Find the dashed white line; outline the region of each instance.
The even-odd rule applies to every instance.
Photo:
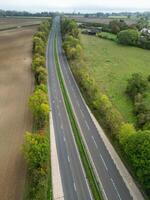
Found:
[[[74,181],[74,187],[75,191],[77,191],[76,186]]]
[[[70,164],[70,159],[68,155],[68,161]]]
[[[104,160],[102,155],[100,153],[100,156],[104,165],[105,169],[108,171],[108,169],[106,164]]]
[[[111,177],[111,181],[118,196],[119,200],[122,200],[116,186],[113,179]]]
[[[63,140],[64,138],[64,142],[66,142],[66,138],[64,136]]]
[[[98,149],[97,143],[96,142],[93,136],[92,137],[92,138],[97,149]]]
[[[85,123],[89,131],[89,129],[90,129],[88,124],[86,120],[85,119]]]

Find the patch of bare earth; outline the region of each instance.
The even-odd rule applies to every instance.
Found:
[[[25,131],[28,130],[30,131],[32,127],[32,120],[31,115],[28,108],[28,99],[32,92],[33,88],[33,78],[31,70],[32,50],[32,36],[36,29],[37,28],[25,28],[8,31],[4,31],[0,33],[0,200],[21,200],[23,197],[23,195],[25,184],[26,169],[25,164],[21,150],[22,145]]]

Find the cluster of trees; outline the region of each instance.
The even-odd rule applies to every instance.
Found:
[[[23,150],[25,158],[27,162],[28,168],[28,174],[30,183],[30,187],[27,196],[28,199],[37,200],[47,200],[48,180],[48,176],[49,148],[49,143],[48,139],[45,135],[39,134],[34,134],[27,132],[25,136],[25,142],[24,140]]]
[[[21,17],[19,16],[28,17],[53,17],[51,16],[55,15],[55,13],[49,12],[45,12],[31,13],[26,11],[22,11],[8,10],[0,10],[0,17],[14,16]]]
[[[131,100],[132,100],[134,107],[134,113],[136,116],[137,120],[137,124],[138,128],[147,129],[149,129],[150,127],[150,111],[146,104],[144,100],[146,96],[146,93],[149,88],[148,87],[148,80],[145,80],[142,75],[143,74],[137,73],[133,74],[132,73],[132,77],[128,80],[127,88],[126,89],[126,93]]]
[[[97,118],[103,126],[108,132],[119,143],[120,147],[126,156],[136,176],[139,181],[143,186],[148,193],[150,187],[149,183],[150,179],[150,169],[149,171],[150,163],[150,131],[144,130],[136,131],[134,125],[125,123],[120,113],[115,108],[107,96],[101,92],[98,86],[90,75],[90,73],[83,60],[79,58],[77,64],[72,66],[72,71],[88,104]],[[132,79],[129,80],[126,92],[132,100],[136,101],[136,105],[138,97],[141,95],[144,97],[145,92],[147,88],[147,84],[143,78],[139,75],[133,75]],[[139,112],[142,105],[137,105]],[[70,62],[71,64],[71,59]]]
[[[29,185],[27,193],[27,198],[34,200],[47,200],[48,192],[49,188],[48,187],[49,182],[48,178],[49,168],[49,142],[48,137],[45,131],[48,124],[49,114],[50,109],[48,100],[47,85],[46,87],[47,79],[47,73],[45,65],[45,59],[46,46],[49,33],[51,25],[51,20],[44,21],[39,27],[38,31],[33,38],[33,54],[32,69],[34,73],[35,77],[35,88],[34,93],[30,96],[29,101],[29,107],[32,112],[34,120],[34,133],[26,133],[24,142],[23,149],[24,156],[27,162],[29,181]]]
[[[62,24],[61,22],[62,28],[61,28],[63,39],[63,48],[65,52],[68,59],[72,59],[79,58],[82,52],[82,49],[79,38],[79,32],[78,27],[75,21],[74,20],[70,20],[70,19],[65,18],[63,19],[62,20]]]
[[[132,124],[123,124],[120,130],[119,137],[120,144],[121,144],[124,151],[127,156],[128,159],[139,181],[143,186],[149,195],[150,193],[150,183],[149,185],[150,177],[150,169],[149,171],[150,165],[150,130],[148,130],[140,131],[142,130],[136,131]]]

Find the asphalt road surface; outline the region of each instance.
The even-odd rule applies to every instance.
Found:
[[[54,45],[55,35],[58,29],[57,26],[58,22],[58,18],[55,18],[53,24],[52,29],[49,40],[47,52],[47,59],[48,75],[49,97],[51,104],[52,113],[54,124],[54,128],[56,140],[56,145],[57,147],[60,170],[62,180],[64,195],[64,200],[92,200],[91,192],[90,192],[86,177],[83,168],[79,155],[75,142],[70,124],[68,117],[63,100],[60,87],[57,76],[54,55]]]
[[[88,110],[81,96],[69,69],[69,66],[66,58],[64,54],[62,49],[62,45],[59,20],[57,21],[58,25],[57,27],[58,39],[58,51],[59,59],[63,75],[66,83],[66,87],[68,91],[74,111],[75,114],[83,137],[86,144],[97,175],[98,179],[101,181],[104,191],[105,198],[109,200],[130,200],[134,199],[131,196],[129,191],[124,182],[115,165],[100,136],[92,120]]]

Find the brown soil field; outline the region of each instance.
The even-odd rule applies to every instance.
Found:
[[[33,90],[34,81],[31,69],[32,53],[32,36],[37,28],[29,27],[31,28],[23,28],[12,30],[0,32],[0,200],[21,200],[23,196],[25,184],[26,168],[21,149],[25,132],[26,130],[31,131],[32,127],[32,119],[31,114],[28,108],[28,99],[31,94]]]
[[[24,26],[33,25],[39,24],[44,20],[47,18],[29,18],[31,17],[27,18],[21,18],[17,17],[19,18],[11,17],[13,18],[7,17],[4,17],[0,18],[0,30],[6,29],[9,28]]]
[[[75,20],[80,23],[97,23],[104,24],[108,24],[111,22],[109,21],[116,20],[118,19],[104,18],[92,18],[78,17],[71,17],[73,16],[69,17]],[[136,20],[128,19],[124,19],[125,22],[129,25],[135,24],[136,22]]]

